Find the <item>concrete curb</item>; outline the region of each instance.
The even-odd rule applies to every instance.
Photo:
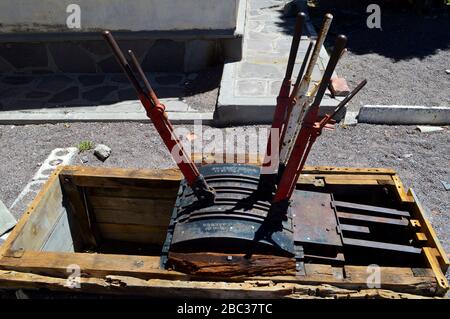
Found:
[[[358,123],[381,124],[393,124],[414,125],[418,124],[441,125],[450,125],[450,107],[435,107],[417,106],[395,105],[366,105],[360,108],[358,119]]]
[[[79,151],[76,147],[70,147],[68,148],[57,148],[52,151],[40,167],[31,180],[24,188],[12,204],[9,209],[13,216],[18,220],[25,211],[26,208],[38,193],[43,185],[47,180],[56,168],[57,166],[64,165],[70,165]]]
[[[39,124],[77,122],[146,122],[150,121],[144,112],[104,112],[80,110],[81,111],[60,112],[56,112],[49,109],[44,110],[28,111],[10,111],[0,112],[0,125],[12,124],[16,125],[33,124]],[[191,124],[197,120],[201,120],[204,125],[213,125],[213,112],[168,112],[169,118],[173,124]]]

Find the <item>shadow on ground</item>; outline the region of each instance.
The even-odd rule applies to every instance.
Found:
[[[120,73],[98,74],[53,73],[49,74],[27,74],[7,73],[0,75],[0,111],[22,110],[44,108],[88,106],[108,105],[128,100],[137,100],[137,95],[125,75]],[[217,89],[220,83],[222,71],[222,66],[217,66],[195,73],[156,73],[147,75],[155,91],[159,98],[177,98],[181,100],[212,91]]]
[[[404,1],[379,1],[373,0],[347,1],[318,0],[315,6],[309,6],[309,13],[313,24],[316,30],[320,29],[324,14],[328,12],[333,13],[334,19],[326,43],[327,50],[333,46],[335,37],[339,34],[346,34],[349,39],[347,47],[353,53],[359,55],[375,53],[396,61],[415,58],[423,59],[439,50],[445,50],[450,48],[450,6],[442,5],[443,1],[431,1],[425,6],[425,1],[418,1],[419,5],[412,5]],[[366,12],[367,6],[372,3],[379,4],[381,11],[381,29],[368,29],[367,24],[367,19],[370,13]],[[286,32],[292,34],[294,17],[285,16],[280,24]]]

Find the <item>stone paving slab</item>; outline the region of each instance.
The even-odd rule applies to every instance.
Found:
[[[271,123],[277,95],[285,72],[292,38],[293,28],[295,24],[295,17],[283,17],[283,7],[286,1],[278,0],[246,0],[247,4],[245,29],[244,34],[244,43],[243,58],[240,62],[226,63],[224,67],[216,111],[214,116],[217,124],[222,126],[229,125],[266,123]],[[313,25],[308,21],[301,41],[293,75],[297,74],[305,55],[310,38],[316,36]],[[313,82],[319,81],[325,69],[328,59],[328,54],[322,46],[319,58],[312,75]],[[321,114],[328,112],[336,106],[341,99],[334,99],[327,95],[323,100],[321,107]]]
[[[88,122],[100,121],[104,122],[113,121],[148,121],[144,110],[128,80],[123,74],[61,74],[27,75],[10,73],[0,76],[0,124],[36,124],[79,121]],[[170,118],[178,124],[187,123],[196,119],[202,119],[209,123],[212,122],[215,97],[211,100],[210,112],[205,103],[209,103],[206,99],[200,102],[201,112],[188,104],[190,97],[202,94],[210,90],[212,85],[220,80],[215,71],[204,71],[207,73],[184,73],[176,72],[170,73],[162,72],[147,74],[150,81],[161,102],[165,105]],[[206,87],[202,87],[203,77],[208,78],[210,83]]]
[[[67,74],[26,75],[12,74],[0,75],[0,110],[4,111],[42,108],[52,108],[78,106],[90,106],[105,105],[128,100],[137,100],[137,95],[125,75],[118,73],[94,75],[86,74]],[[191,82],[195,81],[198,75],[197,73],[175,73],[153,73],[147,75],[155,90],[160,98],[178,99],[183,100],[188,86]]]

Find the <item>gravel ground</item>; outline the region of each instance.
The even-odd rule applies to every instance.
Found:
[[[385,126],[360,124],[355,127],[339,128],[333,132],[327,131],[318,140],[312,151],[308,165],[325,165],[393,168],[398,171],[402,180],[407,187],[413,187],[427,210],[430,219],[447,251],[450,251],[450,213],[449,192],[445,191],[440,181],[450,181],[450,163],[449,130],[433,133],[420,133],[411,126]],[[77,123],[68,125],[61,124],[51,125],[0,126],[0,141],[2,148],[0,155],[0,197],[9,207],[53,148],[75,146],[81,141],[88,140],[98,143],[104,143],[112,148],[112,156],[102,163],[92,155],[92,151],[79,155],[74,164],[81,165],[80,156],[87,156],[89,161],[86,165],[110,167],[145,168],[164,168],[175,166],[152,125],[133,123],[105,123],[90,124]],[[247,134],[257,129],[254,127],[224,128],[225,133]]]
[[[445,73],[450,67],[450,18],[445,10],[439,10],[428,15],[420,14],[401,8],[394,8],[390,5],[381,5],[381,29],[369,29],[366,24],[367,16],[366,9],[367,5],[362,5],[358,8],[346,6],[336,8],[334,1],[331,6],[327,6],[324,1],[322,7],[310,8],[310,13],[315,27],[319,30],[324,12],[331,12],[334,17],[327,41],[327,49],[331,47],[337,34],[345,34],[348,38],[348,53],[344,55],[336,70],[338,74],[347,80],[351,88],[355,87],[363,78],[367,78],[368,84],[354,99],[350,104],[350,110],[357,110],[364,104],[443,106],[450,106],[450,74]]]

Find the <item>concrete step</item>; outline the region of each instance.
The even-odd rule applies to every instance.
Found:
[[[264,7],[258,0],[247,0],[247,11],[245,23],[243,59],[238,62],[226,63],[224,67],[218,100],[214,116],[215,123],[220,126],[271,123],[276,103],[276,99],[286,67],[292,38],[292,29],[295,23],[295,17],[286,17],[282,16],[283,2],[272,0],[265,1]],[[293,75],[296,75],[305,55],[310,37],[316,36],[314,28],[307,18],[304,34],[301,41]],[[320,80],[324,71],[329,58],[326,49],[322,47],[318,61],[314,69],[312,79],[315,83]],[[324,114],[334,109],[341,99],[332,98],[327,94],[322,101],[320,113]],[[344,111],[338,118],[342,118]]]

